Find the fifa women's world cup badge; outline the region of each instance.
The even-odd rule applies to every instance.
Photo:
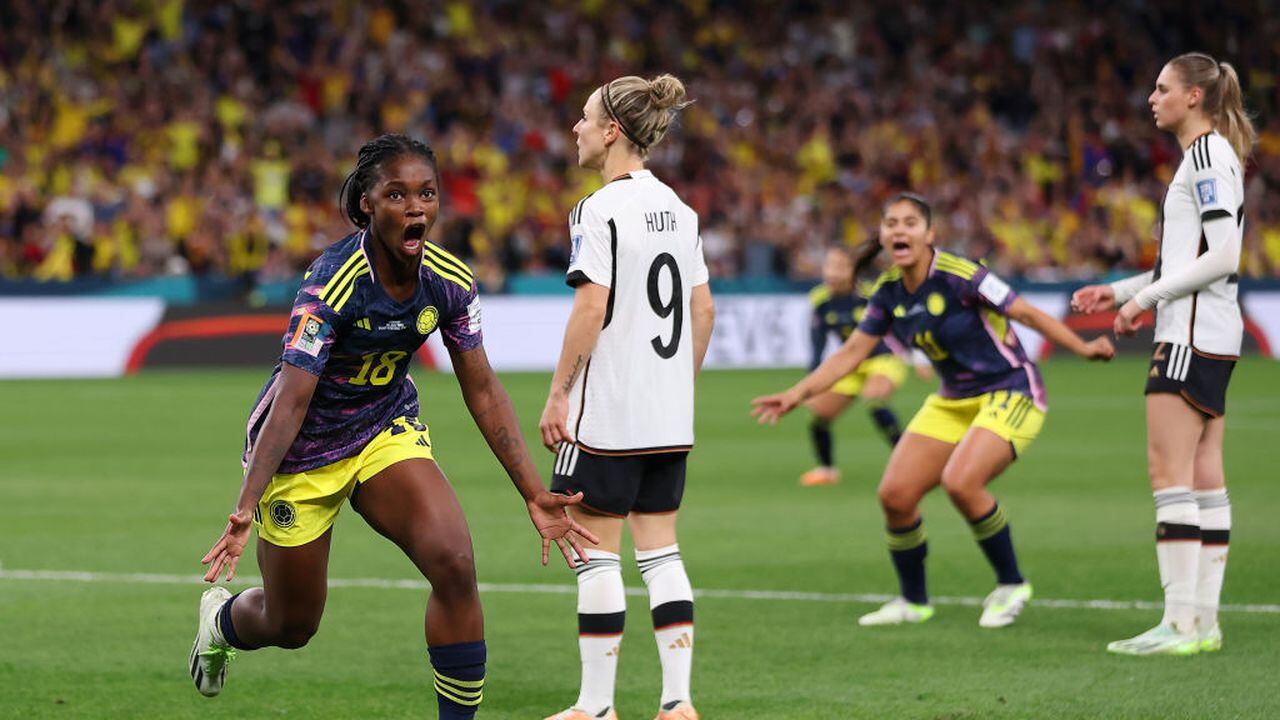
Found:
[[[422,310],[417,319],[416,324],[417,333],[424,335],[428,335],[436,327],[438,322],[439,312],[434,306],[428,306]]]

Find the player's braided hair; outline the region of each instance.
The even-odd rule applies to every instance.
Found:
[[[384,134],[366,143],[360,148],[355,169],[346,177],[340,191],[339,200],[340,207],[346,216],[359,228],[366,228],[372,219],[360,208],[360,199],[376,181],[381,165],[386,161],[405,154],[413,154],[424,158],[438,175],[438,168],[435,154],[431,147],[420,141],[401,134]]]
[[[622,133],[642,157],[647,155],[649,149],[661,141],[681,110],[694,101],[685,99],[686,91],[682,82],[673,75],[663,74],[649,80],[636,76],[624,76],[606,83],[600,87],[601,102],[607,117],[617,123]]]
[[[868,238],[854,253],[854,272],[856,278],[869,268],[878,256],[882,249],[879,235],[875,234]],[[904,191],[891,196],[882,206],[882,214],[892,206],[901,202],[909,202],[918,210],[925,220],[926,228],[932,227],[932,208],[930,204],[923,196],[913,193]]]

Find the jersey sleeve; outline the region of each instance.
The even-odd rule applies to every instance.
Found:
[[[1234,174],[1238,172],[1238,162],[1228,142],[1215,135],[1208,135],[1203,140],[1194,142],[1188,152],[1192,155],[1191,191],[1203,225],[1218,220],[1236,222],[1242,200],[1236,196],[1236,178]]]
[[[483,342],[481,327],[481,309],[477,286],[473,279],[468,290],[452,282],[444,283],[449,302],[440,326],[442,340],[446,348],[458,352],[464,352],[481,346]]]
[[[321,297],[329,276],[318,271],[320,259],[305,276],[295,299],[287,331],[283,339],[283,349],[281,360],[317,376],[321,374],[328,360],[331,348],[336,340],[341,318]]]
[[[587,281],[606,287],[612,287],[614,255],[613,236],[607,220],[583,199],[570,216],[570,229],[571,249],[566,281],[568,285],[575,288]]]
[[[695,287],[709,283],[709,271],[705,260],[704,245],[701,236],[698,235],[693,254],[690,281],[690,287]]]
[[[985,267],[979,265],[972,277],[966,280],[953,275],[960,283],[960,293],[964,302],[985,306],[1003,315],[1007,315],[1008,308],[1018,297],[1016,292],[1004,281]]]
[[[893,317],[887,283],[881,283],[879,287],[868,300],[865,313],[856,330],[866,334],[881,337],[887,335],[892,325]]]

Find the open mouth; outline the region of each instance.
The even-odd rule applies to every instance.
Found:
[[[402,244],[407,252],[416,252],[421,249],[421,245],[426,232],[426,225],[421,223],[411,224],[405,227]]]

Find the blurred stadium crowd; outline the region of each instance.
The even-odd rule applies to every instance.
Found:
[[[1189,5],[1143,0],[1016,3],[1001,11],[986,2],[754,2],[454,1],[439,3],[373,1],[8,0],[0,5],[0,278],[60,281],[88,275],[124,278],[190,273],[262,279],[290,278],[351,227],[337,212],[337,191],[361,143],[382,132],[408,132],[436,147],[444,180],[444,216],[433,238],[469,259],[484,284],[499,290],[510,273],[555,270],[566,264],[566,213],[599,179],[576,168],[571,128],[588,93],[609,77],[670,71],[685,79],[696,101],[651,164],[700,213],[711,272],[718,277],[814,277],[825,244],[860,242],[876,228],[879,200],[906,187],[935,200],[941,242],[1018,277],[1064,279],[1151,265],[1159,198],[1180,157],[1173,139],[1154,129],[1145,101],[1163,60],[1183,51],[1204,50],[1236,64],[1262,135],[1247,181],[1246,276],[1280,277],[1280,13],[1267,12],[1268,0]]]

